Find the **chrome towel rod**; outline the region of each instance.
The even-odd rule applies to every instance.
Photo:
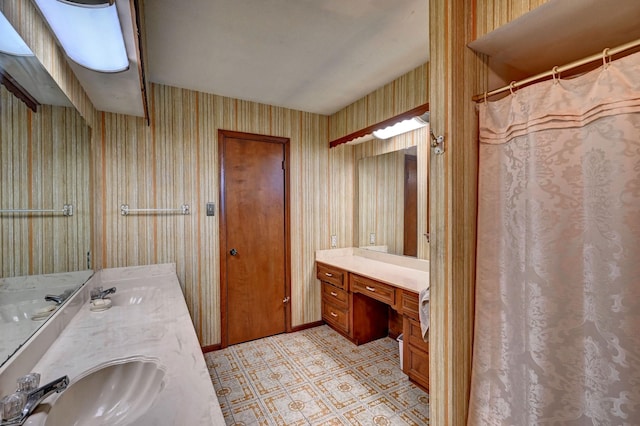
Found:
[[[130,208],[128,204],[122,204],[120,207],[121,213],[124,217],[130,213],[179,213],[183,215],[190,215],[190,210],[189,205],[185,204],[181,205],[180,208],[175,209],[173,208],[152,208],[134,209]]]
[[[61,213],[65,216],[73,216],[74,208],[72,204],[65,204],[62,209],[0,209],[0,213]]]

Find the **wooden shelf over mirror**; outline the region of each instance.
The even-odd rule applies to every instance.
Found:
[[[429,103],[426,103],[405,112],[380,122],[337,139],[330,141],[330,149],[353,140],[370,134],[377,130],[385,128],[401,121],[422,115],[429,110]]]

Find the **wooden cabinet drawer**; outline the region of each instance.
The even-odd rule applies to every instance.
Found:
[[[329,303],[324,302],[322,305],[322,316],[325,321],[331,325],[344,332],[349,334],[349,323],[348,310],[346,309],[337,307]]]
[[[427,341],[425,342],[422,336],[421,327],[419,321],[414,320],[410,318],[405,318],[406,323],[404,329],[405,336],[404,338],[407,343],[412,346],[418,348],[423,351],[429,353],[429,342]]]
[[[344,277],[345,276],[345,272],[337,268],[317,262],[316,264],[317,268],[317,278],[322,281],[330,283],[342,289],[346,289]]]
[[[348,293],[344,290],[343,290],[325,282],[322,282],[322,297],[325,302],[347,309],[348,305]]]
[[[350,274],[351,280],[351,292],[358,292],[392,306],[395,304],[395,291],[394,287],[388,285],[368,278],[353,274]]]
[[[404,290],[403,290],[400,297],[401,297],[400,306],[403,314],[417,320],[419,319],[419,295],[416,293]]]

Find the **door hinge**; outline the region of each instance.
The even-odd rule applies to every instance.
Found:
[[[436,155],[440,155],[444,153],[444,136],[440,135],[436,137],[433,132],[432,130],[430,133],[432,141],[431,146],[433,149],[434,147],[434,152]]]

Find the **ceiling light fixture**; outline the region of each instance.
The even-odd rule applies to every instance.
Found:
[[[394,124],[385,128],[374,131],[373,134],[376,138],[381,139],[388,139],[395,136],[411,131],[416,130],[423,127],[427,125],[429,121],[429,112],[427,112],[421,116],[408,119]]]
[[[128,69],[129,63],[119,20],[115,4],[109,5],[110,1],[85,1],[75,2],[52,0],[35,0],[35,1],[69,58],[80,65],[92,70],[108,73],[119,72]]]
[[[7,19],[0,11],[0,52],[16,56],[33,56],[33,53]]]
[[[88,7],[103,7],[109,5],[113,5],[115,2],[115,0],[59,0],[59,1],[70,4]]]

